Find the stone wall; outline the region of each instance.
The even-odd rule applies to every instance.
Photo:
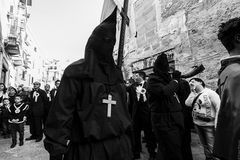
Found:
[[[130,37],[131,41],[136,43],[135,51],[129,54],[128,58],[133,60],[125,62],[125,67],[129,68],[134,60],[140,60],[148,56],[154,55],[169,49],[170,48],[174,48],[174,52],[175,68],[184,73],[190,71],[192,66],[202,64],[206,67],[204,72],[198,75],[205,80],[208,86],[215,89],[217,80],[217,75],[220,65],[220,59],[228,55],[225,49],[217,39],[218,26],[222,23],[234,17],[240,16],[240,0],[138,0],[132,3],[134,9],[135,19],[131,21],[135,23],[137,35],[136,37]]]

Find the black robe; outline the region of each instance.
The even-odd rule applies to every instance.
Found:
[[[50,109],[46,125],[45,132],[46,138],[44,142],[45,147],[53,158],[63,154],[65,160],[106,160],[131,160],[131,143],[126,133],[131,124],[129,114],[127,108],[127,102],[126,89],[124,84],[121,70],[115,65],[112,56],[113,47],[115,43],[115,24],[103,23],[96,28],[89,39],[86,47],[84,60],[80,60],[72,64],[65,69],[57,94]],[[111,117],[107,117],[107,111],[108,105],[103,103],[103,99],[107,99],[109,94],[112,95],[112,99],[117,103],[112,105]],[[115,20],[116,18],[116,9],[115,11]],[[114,28],[114,32],[110,30]]]
[[[43,117],[45,112],[44,113],[45,107],[47,104],[47,96],[45,91],[41,89],[39,89],[36,91],[39,95],[37,99],[37,101],[35,101],[35,97],[34,99],[33,95],[35,91],[34,90],[30,92],[30,111],[31,116],[36,117]]]
[[[170,79],[167,73],[162,74],[158,74],[152,73],[149,78],[147,90],[149,94],[149,102],[151,110],[151,117],[153,129],[154,133],[155,133],[158,144],[158,148],[157,159],[167,159],[182,160],[182,133],[184,126],[184,120],[181,105],[176,96],[176,93],[178,89],[178,83]]]

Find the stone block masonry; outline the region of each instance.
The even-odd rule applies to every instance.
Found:
[[[132,62],[128,60],[124,67],[129,67],[134,60],[140,60],[152,55],[162,52],[170,48],[174,48],[174,54],[175,68],[185,73],[191,70],[191,67],[195,65],[202,64],[205,66],[206,70],[202,73],[198,75],[206,81],[207,86],[215,90],[218,76],[217,73],[220,67],[220,59],[229,55],[217,38],[218,26],[223,22],[235,17],[240,16],[240,0],[137,0],[133,5],[135,19],[133,21],[136,27],[137,37],[131,37],[132,41],[131,42],[135,41],[136,45],[135,52],[132,52],[128,57],[133,60]]]

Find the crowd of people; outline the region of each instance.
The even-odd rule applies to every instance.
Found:
[[[49,154],[51,160],[59,160],[63,158],[67,160],[107,159],[112,160],[129,160],[141,158],[142,142],[145,141],[150,160],[193,160],[191,149],[191,129],[195,129],[198,135],[205,154],[206,160],[238,160],[240,153],[239,149],[240,129],[239,90],[240,82],[239,77],[240,34],[239,30],[240,26],[240,18],[234,18],[223,24],[219,27],[218,38],[229,53],[229,57],[221,60],[221,67],[219,74],[218,88],[216,91],[206,87],[205,82],[201,78],[193,77],[189,80],[181,78],[181,72],[177,70],[170,72],[167,55],[163,53],[158,56],[154,64],[153,73],[147,78],[144,72],[136,72],[134,78],[130,79],[125,86],[120,68],[115,65],[112,55],[113,48],[115,43],[116,21],[113,13],[94,30],[87,43],[85,54],[85,59],[76,62],[67,67],[64,73],[58,94],[50,112],[46,125],[44,145]]]
[[[129,111],[132,118],[133,132],[133,159],[139,159],[142,145],[141,130],[144,134],[144,140],[149,153],[150,160],[157,158],[160,160],[170,159],[175,160],[193,160],[191,148],[191,130],[195,128],[199,136],[201,143],[203,146],[206,159],[210,160],[214,159],[213,154],[214,132],[216,127],[217,115],[220,105],[220,99],[218,94],[214,91],[205,87],[205,84],[203,80],[199,78],[193,78],[188,81],[181,78],[181,72],[175,71],[169,74],[169,67],[167,57],[165,54],[161,54],[155,62],[154,69],[154,73],[150,75],[146,82],[146,74],[143,72],[136,72],[130,84],[129,83],[127,88],[129,100],[128,105]],[[157,154],[155,152],[157,148]]]
[[[87,160],[91,159],[102,160],[136,160],[141,158],[142,145],[144,141],[149,154],[149,160],[193,160],[191,148],[191,130],[195,129],[203,147],[206,160],[237,160],[240,154],[239,150],[240,128],[239,108],[240,68],[239,64],[240,46],[240,18],[232,19],[220,26],[218,37],[229,53],[230,57],[223,59],[221,63],[220,75],[217,92],[207,87],[204,81],[200,78],[194,77],[189,80],[183,79],[179,70],[170,71],[167,55],[163,53],[158,56],[153,67],[153,73],[148,76],[142,71],[135,72],[134,77],[125,84],[120,67],[116,67],[112,54],[115,42],[116,24],[116,9],[111,16],[106,19],[94,30],[87,43],[85,54],[85,59],[75,62],[65,69],[60,86],[60,81],[55,82],[56,88],[50,91],[50,87],[47,83],[42,91],[39,82],[34,82],[33,90],[29,93],[24,92],[22,85],[16,89],[10,86],[8,90],[2,82],[0,85],[1,124],[2,134],[7,138],[11,132],[12,142],[11,148],[16,146],[16,132],[20,133],[19,146],[23,145],[25,120],[29,121],[31,136],[25,139],[40,142],[43,137],[43,127],[45,136],[44,146],[50,155],[50,160]]]
[[[12,143],[10,148],[14,148],[17,144],[17,133],[19,133],[19,146],[22,146],[24,143],[24,125],[30,125],[30,130],[31,136],[25,139],[28,140],[34,140],[37,142],[41,141],[43,137],[43,129],[52,101],[56,95],[57,89],[60,84],[60,80],[55,81],[55,86],[50,92],[50,85],[46,84],[44,87],[45,90],[40,89],[40,82],[34,82],[32,91],[27,90],[23,85],[18,85],[17,89],[11,86],[7,88],[4,83],[0,83],[0,130],[2,138],[12,138]]]

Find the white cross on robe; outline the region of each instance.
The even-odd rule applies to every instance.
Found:
[[[108,118],[112,117],[111,116],[111,109],[112,105],[116,105],[116,101],[112,100],[112,95],[109,94],[108,97],[108,99],[103,99],[103,101],[102,102],[106,104],[108,104],[107,115]]]

